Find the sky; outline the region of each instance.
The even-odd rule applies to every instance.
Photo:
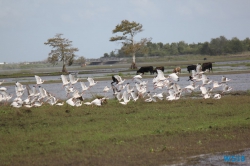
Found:
[[[112,31],[123,20],[134,21],[143,25],[143,31],[139,33],[134,37],[137,42],[142,38],[152,38],[153,43],[163,42],[163,44],[182,41],[187,43],[210,42],[212,38],[223,36],[230,40],[234,37],[243,40],[250,36],[250,1],[248,0],[90,0],[0,0],[0,63],[15,63],[41,61],[46,60],[52,48],[48,45],[43,45],[49,38],[53,38],[57,34],[61,33],[63,38],[69,39],[72,43],[72,47],[76,47],[80,50],[75,53],[78,57],[82,56],[88,59],[101,57],[106,53],[122,48],[120,42],[109,42],[110,37],[121,34],[113,34]]]

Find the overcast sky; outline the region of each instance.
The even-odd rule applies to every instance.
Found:
[[[143,25],[144,31],[136,35],[135,40],[139,40],[144,37],[151,38],[153,43],[162,42],[163,44],[182,41],[188,43],[209,42],[213,38],[224,36],[228,39],[236,37],[242,40],[250,36],[250,0],[0,0],[0,62],[28,62],[45,60],[52,47],[43,44],[50,38],[52,38],[58,33],[62,33],[64,38],[71,40],[73,47],[77,47],[80,50],[75,54],[89,58],[99,58],[105,53],[109,53],[121,47],[118,43],[109,41],[111,36],[115,36],[112,32],[116,25],[121,23],[122,20],[135,21]]]

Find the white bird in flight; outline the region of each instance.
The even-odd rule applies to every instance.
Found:
[[[91,87],[97,84],[98,82],[99,81],[94,81],[94,79],[89,77],[87,79],[89,83],[89,87]]]
[[[40,85],[44,83],[44,81],[45,80],[41,79],[41,77],[40,77],[36,75],[35,74],[36,84],[36,85]]]
[[[63,85],[64,86],[68,85],[70,83],[65,75],[61,75],[61,77]]]
[[[76,83],[78,83],[76,82],[80,79],[79,78],[75,78],[75,76],[71,74],[69,74],[69,77],[71,85],[74,85]]]

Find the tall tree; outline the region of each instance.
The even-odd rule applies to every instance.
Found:
[[[136,69],[137,67],[136,68],[135,56],[137,52],[145,53],[147,52],[147,48],[146,46],[147,42],[151,41],[151,39],[144,38],[142,39],[138,42],[135,41],[134,38],[136,34],[141,32],[143,31],[142,27],[144,27],[140,24],[135,22],[134,21],[130,22],[127,20],[123,20],[120,25],[119,23],[112,32],[115,33],[122,33],[122,35],[113,37],[110,38],[110,41],[123,41],[121,42],[123,46],[122,45],[123,52],[129,55],[132,55],[133,60],[132,62],[131,69]]]
[[[64,34],[56,34],[54,38],[50,38],[43,44],[51,46],[52,48],[51,52],[49,54],[48,61],[54,65],[59,62],[61,62],[63,63],[62,72],[67,73],[66,65],[70,66],[71,65],[73,64],[74,59],[76,56],[74,53],[79,50],[76,48],[72,47],[72,41],[69,40],[61,37]]]

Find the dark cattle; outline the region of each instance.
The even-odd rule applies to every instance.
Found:
[[[208,69],[210,73],[210,69],[212,72],[212,63],[210,62],[206,62],[208,63],[203,63],[202,66],[202,71],[206,71]]]
[[[154,73],[153,66],[144,66],[146,67],[141,67],[138,71],[137,69],[137,74],[140,73],[144,74],[146,72],[150,72],[150,74],[153,74]]]
[[[189,65],[191,66],[187,66],[187,71],[190,73],[191,70],[195,70],[196,72],[196,65]]]
[[[157,73],[157,70],[162,70],[160,71],[164,72],[164,66],[159,66],[161,67],[157,67],[154,69],[154,73]]]

